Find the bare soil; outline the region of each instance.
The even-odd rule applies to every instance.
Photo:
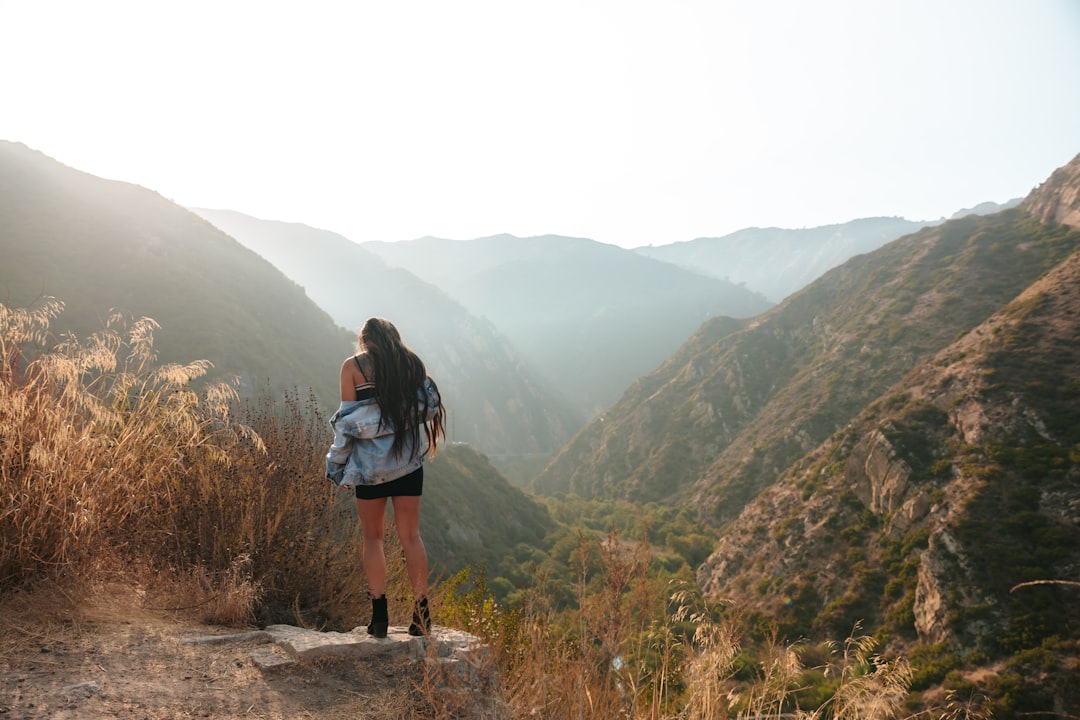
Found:
[[[67,607],[34,608],[34,597],[0,603],[0,720],[117,718],[125,720],[157,720],[191,718],[291,720],[299,718],[387,720],[423,716],[424,699],[412,675],[418,670],[415,664],[392,658],[322,660],[264,669],[253,663],[250,655],[257,645],[255,640],[216,644],[183,642],[184,638],[236,633],[242,629],[204,625],[173,612],[141,608],[129,598],[105,595]]]

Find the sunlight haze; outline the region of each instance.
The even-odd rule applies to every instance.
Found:
[[[411,239],[427,235],[463,239],[495,234],[579,236],[628,247],[718,236],[751,226],[810,227],[877,215],[933,220],[985,201],[1004,202],[1025,194],[1080,151],[1080,4],[1074,0],[745,2],[355,2],[73,2],[0,0],[0,139],[21,142],[81,171],[145,186],[184,206],[226,209],[333,230],[357,241]]]

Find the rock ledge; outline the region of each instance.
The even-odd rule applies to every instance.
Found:
[[[375,657],[395,658],[404,657],[414,661],[430,658],[446,662],[465,662],[473,666],[487,660],[488,650],[477,637],[463,631],[434,625],[430,636],[416,637],[409,635],[405,626],[390,626],[386,638],[381,639],[368,635],[365,627],[358,627],[348,632],[324,632],[287,625],[271,625],[263,630],[231,634],[198,636],[182,639],[183,644],[217,644],[250,642],[273,645],[269,648],[256,648],[251,654],[252,661],[259,667],[268,668],[330,657],[368,658]]]

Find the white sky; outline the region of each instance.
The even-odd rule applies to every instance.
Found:
[[[81,171],[144,185],[183,205],[221,208],[333,230],[358,241],[411,239],[425,235],[464,239],[504,232],[524,236],[556,232],[631,247],[722,235],[749,226],[809,227],[880,215],[932,220],[977,203],[1021,197],[1080,152],[1080,0],[542,0],[425,0],[250,2],[223,0],[0,0],[0,139],[19,141]]]

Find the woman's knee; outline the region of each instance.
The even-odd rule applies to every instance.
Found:
[[[397,533],[399,540],[403,546],[411,545],[422,542],[418,527],[407,527],[397,526]]]

